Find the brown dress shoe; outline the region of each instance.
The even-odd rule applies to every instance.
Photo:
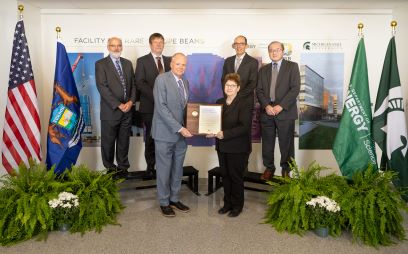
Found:
[[[274,170],[266,169],[265,170],[261,176],[261,179],[267,181],[267,180],[271,180],[273,178],[274,174]]]

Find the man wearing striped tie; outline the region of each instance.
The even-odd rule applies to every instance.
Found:
[[[116,173],[116,177],[126,177],[129,165],[128,155],[132,113],[129,111],[136,100],[136,91],[133,72],[133,67],[131,61],[121,57],[122,49],[122,40],[116,37],[108,38],[108,43],[107,47],[109,52],[108,56],[96,62],[95,67],[96,85],[101,97],[100,104],[101,134],[101,146],[102,160],[105,168],[111,173]],[[113,163],[115,155],[117,164]]]

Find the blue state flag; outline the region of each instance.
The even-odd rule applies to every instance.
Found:
[[[57,52],[53,93],[53,97],[47,137],[47,152],[46,163],[49,170],[55,165],[54,172],[59,175],[76,163],[78,156],[82,147],[81,136],[84,126],[81,108],[78,93],[72,71],[65,47],[61,42],[57,42]]]

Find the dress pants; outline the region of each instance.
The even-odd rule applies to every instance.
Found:
[[[225,153],[217,151],[222,177],[223,186],[224,190],[224,206],[237,210],[242,211],[244,204],[244,183],[243,176],[246,165],[247,159],[247,153]]]
[[[128,158],[129,144],[130,135],[131,129],[131,114],[124,114],[120,120],[101,120],[101,147],[102,159],[104,167],[108,169],[112,169],[116,168],[119,170],[127,170],[130,166]],[[116,157],[117,167],[114,163],[115,147],[116,145]]]
[[[276,134],[278,137],[279,145],[281,157],[280,164],[282,170],[290,170],[289,164],[294,156],[294,142],[295,120],[279,120],[274,116],[270,116],[265,113],[261,113],[261,117],[262,147],[262,153],[263,163],[265,167],[272,170],[276,170],[274,163],[274,152],[275,148]]]
[[[145,129],[145,134],[144,138],[145,146],[145,150],[144,154],[147,166],[147,170],[154,170],[155,164],[155,147],[154,140],[151,135],[151,131],[153,114],[151,113],[142,113],[142,118]]]
[[[183,166],[185,155],[187,148],[187,144],[185,138],[180,136],[177,142],[168,142],[155,140],[156,169],[156,173],[157,187],[158,198],[160,206],[168,206],[170,201],[175,202],[179,202],[179,192],[181,187],[181,183],[183,174]]]

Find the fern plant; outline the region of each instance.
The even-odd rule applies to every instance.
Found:
[[[293,178],[280,178],[281,183],[267,182],[274,187],[267,200],[268,207],[264,222],[271,224],[278,232],[287,231],[291,233],[303,234],[305,230],[313,229],[316,225],[314,225],[313,215],[307,207],[306,203],[312,198],[316,196],[323,195],[335,200],[342,196],[346,188],[347,184],[344,178],[333,174],[325,177],[320,177],[320,171],[327,169],[315,163],[310,164],[307,169],[299,169],[294,161],[291,166],[293,174]],[[330,225],[329,230],[331,235],[336,236],[340,234],[343,221],[342,217],[338,216],[338,222]]]
[[[0,180],[3,185],[0,191],[0,245],[7,245],[28,239],[38,234],[49,232],[53,223],[52,212],[48,204],[49,200],[57,195],[59,190],[62,188],[62,184],[56,181],[53,171],[47,171],[45,166],[31,161],[28,169],[23,163],[19,166],[18,171],[15,176],[5,175]]]
[[[71,170],[66,172],[63,177],[68,185],[66,189],[79,196],[79,218],[71,225],[71,232],[81,232],[82,234],[90,230],[101,232],[103,226],[110,224],[117,224],[116,216],[122,211],[124,207],[121,203],[118,191],[118,184],[121,180],[113,180],[111,174],[104,174],[90,170],[86,165],[81,165],[79,166],[73,166]]]
[[[379,172],[374,170],[370,165],[364,172],[358,172],[354,174],[348,191],[344,195],[340,201],[340,205],[346,217],[353,236],[354,241],[360,240],[365,244],[376,247],[380,245],[389,245],[394,243],[393,239],[397,239],[401,240],[405,239],[405,231],[403,225],[403,217],[400,212],[403,210],[407,211],[406,203],[401,198],[401,192],[395,189],[392,184],[392,180],[396,177],[396,173],[391,171]]]

